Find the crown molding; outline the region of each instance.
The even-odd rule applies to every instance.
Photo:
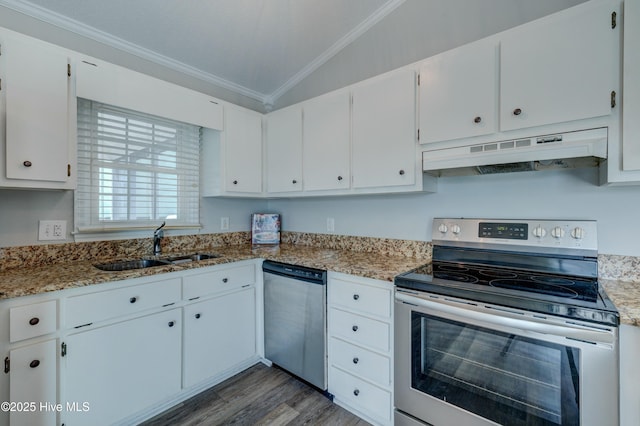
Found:
[[[112,35],[57,13],[24,0],[0,0],[0,5],[41,21],[90,39],[168,68],[256,100],[267,103],[267,95],[250,89],[183,63],[151,50]]]
[[[281,86],[272,93],[268,95],[263,103],[266,105],[271,105],[289,90],[307,77],[323,65],[376,24],[387,16],[407,0],[389,0],[371,15],[311,62],[289,79]]]

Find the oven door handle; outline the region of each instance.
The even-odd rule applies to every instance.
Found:
[[[459,319],[464,319],[517,329],[527,332],[534,332],[542,334],[551,335],[592,343],[610,345],[615,344],[615,336],[610,329],[590,327],[575,324],[556,325],[530,318],[525,320],[511,317],[509,312],[496,310],[494,314],[477,311],[472,305],[463,305],[459,302],[445,300],[433,301],[424,299],[416,295],[396,291],[396,300],[428,309],[430,313],[436,314],[438,312],[449,314]],[[452,306],[457,303],[463,306]],[[511,315],[519,315],[515,313]]]

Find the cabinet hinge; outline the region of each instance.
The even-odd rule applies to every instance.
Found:
[[[417,129],[417,140],[420,141],[420,129]]]
[[[69,64],[67,64],[67,76],[70,77],[71,77],[71,65]]]
[[[67,346],[65,342],[62,342],[61,345],[61,357],[62,357],[66,356],[67,352]]]
[[[10,369],[10,361],[9,357],[6,357],[4,361],[4,372],[5,374],[9,373]]]
[[[71,175],[71,166],[69,163],[67,166],[67,176],[70,177]]]
[[[611,94],[610,100],[611,104],[611,108],[615,108],[616,106],[616,91],[612,91]]]
[[[420,86],[420,74],[418,74],[417,79],[417,85]]]
[[[611,15],[611,28],[614,29],[616,28],[617,24],[617,14],[614,10]]]

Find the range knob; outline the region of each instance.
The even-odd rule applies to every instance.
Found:
[[[438,229],[440,233],[445,234],[448,230],[448,228],[446,224],[443,224],[439,225]]]
[[[459,225],[455,224],[451,226],[451,231],[453,234],[458,235],[461,231],[461,227]]]
[[[532,232],[533,236],[534,236],[540,239],[544,237],[546,234],[546,230],[541,226],[539,225],[533,229]]]
[[[560,239],[560,238],[564,237],[565,233],[564,229],[558,225],[551,230],[551,236],[556,239]]]
[[[577,227],[571,231],[571,237],[578,240],[583,239],[585,236],[585,231],[583,228]]]

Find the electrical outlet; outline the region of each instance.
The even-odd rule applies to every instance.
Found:
[[[53,240],[66,240],[66,234],[67,220],[40,220],[39,223],[38,240],[42,241]]]
[[[335,230],[335,219],[331,217],[329,217],[326,222],[327,230],[327,232],[334,232]]]
[[[221,217],[220,224],[220,229],[223,230],[228,230],[229,228],[229,217]]]

